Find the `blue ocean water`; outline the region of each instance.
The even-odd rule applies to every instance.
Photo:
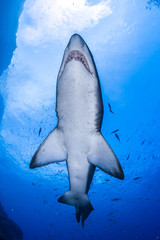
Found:
[[[0,102],[0,201],[9,218],[19,225],[23,232],[23,240],[73,239],[150,240],[160,239],[160,225],[159,221],[160,205],[160,193],[159,189],[160,177],[159,173],[160,165],[160,138],[159,134],[160,110],[159,80],[160,76],[160,12],[158,1],[124,1],[112,1],[109,6],[111,11],[102,18],[98,15],[99,21],[85,27],[69,23],[63,26],[60,20],[54,26],[46,25],[45,19],[51,14],[46,9],[53,8],[53,16],[57,18],[54,9],[58,2],[54,1],[54,8],[51,1],[40,1],[39,5],[30,0],[22,1],[14,1],[13,6],[9,0],[0,2],[1,42],[0,46],[1,72],[0,85],[1,89]],[[58,203],[57,199],[69,189],[67,168],[65,163],[46,166],[35,170],[29,168],[30,160],[39,145],[56,125],[55,100],[55,94],[56,78],[62,58],[63,52],[71,34],[78,31],[82,35],[92,51],[97,67],[101,84],[104,107],[104,115],[102,127],[102,133],[117,155],[123,168],[125,176],[123,181],[114,178],[97,169],[92,182],[89,193],[89,198],[93,206],[94,210],[85,222],[84,229],[76,221],[74,207]],[[99,3],[101,1],[87,1],[88,7]],[[108,102],[111,106],[114,114],[109,111]],[[119,140],[112,132],[116,130]],[[71,12],[70,16],[74,15],[70,8],[66,9]],[[13,22],[14,18],[14,26],[7,24]],[[41,31],[42,21],[44,26]],[[42,10],[42,14],[37,16]]]

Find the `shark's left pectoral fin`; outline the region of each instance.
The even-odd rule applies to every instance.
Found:
[[[115,177],[120,179],[124,179],[124,174],[121,166],[116,156],[104,138],[100,133],[96,133],[98,134],[93,134],[95,135],[91,137],[91,141],[90,150],[88,157],[88,161],[92,164],[98,167],[104,171],[105,172]]]
[[[30,164],[30,168],[34,168],[39,167],[52,163],[63,161],[67,159],[67,152],[66,152],[63,140],[63,133],[57,128],[55,128],[48,136],[40,146],[35,153],[32,159]]]

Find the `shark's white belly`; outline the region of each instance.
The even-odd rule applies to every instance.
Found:
[[[67,129],[71,130],[72,128],[75,132],[76,129],[80,131],[89,132],[100,130],[101,121],[102,121],[103,110],[101,97],[99,93],[99,88],[97,79],[92,76],[79,61],[72,60],[72,62],[68,63],[61,77],[58,81],[57,92],[57,107],[56,109],[59,121],[58,126],[66,130]],[[100,123],[96,121],[99,119]],[[69,71],[72,69],[72,72]]]
[[[89,145],[90,139],[95,132],[100,130],[103,112],[103,108],[102,104],[101,97],[97,91],[98,85],[96,80],[85,68],[80,62],[74,60],[69,63],[61,77],[58,82],[57,91],[57,105],[58,125],[59,129],[63,132],[64,138],[64,143],[68,153],[67,165],[68,167],[70,183],[70,188],[75,191],[87,193],[93,173],[95,167],[90,164],[87,159],[87,156],[89,152]],[[72,69],[72,72],[69,70]]]

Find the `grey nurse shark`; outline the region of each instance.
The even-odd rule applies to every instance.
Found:
[[[57,79],[56,102],[56,110],[58,121],[56,128],[54,129],[40,146],[34,155],[30,164],[30,168],[40,167],[52,163],[60,162],[66,160],[69,177],[69,191],[68,191],[58,199],[58,202],[75,206],[76,212],[76,218],[79,223],[82,216],[82,227],[84,222],[93,209],[88,197],[87,194],[89,190],[96,167],[113,176],[120,179],[124,179],[124,174],[121,166],[115,154],[104,138],[101,133],[101,127],[103,116],[103,104],[99,79],[93,57],[87,45],[80,35],[74,34],[71,38],[65,50],[62,62]]]

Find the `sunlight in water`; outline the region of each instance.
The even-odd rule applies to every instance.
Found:
[[[0,29],[2,37],[0,37],[0,91],[0,239],[22,239],[27,240],[76,239],[92,240],[103,239],[118,240],[152,240],[160,239],[159,215],[160,209],[159,176],[160,160],[159,150],[160,146],[159,128],[160,110],[159,82],[160,76],[159,68],[160,56],[160,14],[159,1],[135,0],[127,1],[77,0],[26,0],[22,8],[22,0],[14,1],[8,0],[0,3],[1,21]],[[86,220],[84,229],[77,225],[74,208],[56,202],[69,188],[68,170],[65,162],[52,164],[35,169],[29,169],[30,162],[35,152],[39,146],[56,126],[57,122],[56,110],[56,83],[65,48],[70,38],[73,33],[79,33],[88,45],[93,55],[99,76],[104,107],[104,114],[101,132],[117,156],[124,171],[125,179],[121,181],[105,173],[97,167],[89,192],[89,198],[94,209]],[[81,124],[86,121],[89,99],[83,98],[75,109],[79,109],[83,105],[87,109],[82,119],[77,119],[77,123]],[[86,142],[86,138],[82,141],[85,148],[91,141]],[[103,160],[104,154],[101,150],[98,156]],[[80,83],[87,83],[88,78],[84,77]],[[63,105],[68,109],[69,98]],[[83,84],[83,92],[89,86]],[[79,218],[80,210],[77,210],[77,221]],[[68,115],[69,117],[74,115],[75,110]],[[69,82],[66,87],[71,87]],[[66,201],[61,198],[61,202]]]

